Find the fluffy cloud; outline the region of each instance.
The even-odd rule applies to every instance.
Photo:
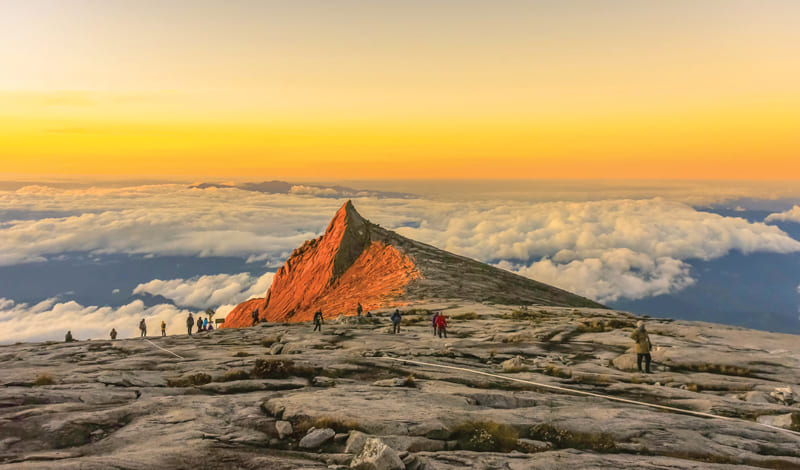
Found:
[[[695,259],[707,260],[723,256],[733,250],[745,253],[762,252],[788,253],[800,251],[800,243],[776,227],[696,210],[688,205],[656,198],[645,200],[618,200],[608,201],[531,203],[513,202],[469,204],[436,204],[426,212],[418,212],[419,225],[397,229],[402,234],[466,256],[493,263],[527,276],[603,301],[612,301],[622,297],[634,299],[680,290],[693,282],[686,260]]]
[[[800,223],[800,206],[796,205],[791,209],[784,212],[770,214],[765,218],[765,222],[791,222]]]
[[[139,336],[138,324],[141,319],[145,318],[148,328],[148,334],[154,335],[160,334],[160,321],[166,321],[168,334],[185,333],[185,319],[190,311],[164,304],[146,308],[140,300],[118,308],[91,306],[84,306],[73,301],[64,302],[51,298],[34,305],[23,303],[16,303],[11,299],[0,298],[0,322],[3,326],[0,330],[0,345],[20,341],[32,341],[63,340],[66,332],[70,329],[74,337],[80,339],[107,339],[111,328],[116,328],[120,338]]]
[[[235,305],[251,298],[264,296],[271,284],[274,273],[267,273],[260,277],[255,277],[245,273],[231,275],[225,274],[200,276],[192,279],[153,280],[147,283],[139,284],[132,293],[137,294],[147,293],[155,295],[160,295],[173,301],[178,305],[203,309],[208,308],[217,308],[224,305]]]
[[[607,302],[620,298],[640,298],[679,290],[693,282],[687,261],[694,259],[710,260],[733,251],[786,253],[800,251],[800,243],[775,226],[699,211],[685,203],[660,198],[599,200],[596,193],[589,200],[539,202],[518,198],[460,201],[456,194],[444,199],[416,199],[361,197],[354,202],[363,215],[404,235],[459,254],[512,269],[522,274]],[[321,233],[344,200],[313,196],[313,191],[297,190],[297,194],[268,194],[229,188],[192,189],[177,185],[160,185],[129,188],[99,188],[64,190],[32,185],[15,191],[0,191],[0,210],[49,214],[44,218],[21,218],[0,223],[0,265],[47,260],[67,252],[120,253],[144,255],[232,256],[273,266],[280,264],[294,248]],[[198,279],[155,281],[139,286],[144,291],[167,296],[186,306],[230,305],[251,295],[263,295],[269,282],[266,278],[204,276]]]

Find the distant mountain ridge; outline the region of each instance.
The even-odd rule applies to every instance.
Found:
[[[266,297],[246,301],[232,310],[227,317],[225,327],[238,327],[251,325],[251,313],[257,308],[260,318],[270,321],[309,321],[316,310],[322,310],[324,317],[355,314],[359,302],[365,311],[400,306],[433,299],[454,299],[505,304],[605,308],[594,301],[513,273],[412,240],[370,222],[357,212],[351,201],[347,201],[336,214],[323,235],[316,239],[307,241],[297,249],[276,273]]]
[[[330,186],[315,184],[294,183],[277,180],[259,182],[249,182],[236,184],[214,183],[198,183],[190,186],[190,188],[201,189],[219,188],[224,189],[237,189],[272,194],[285,194],[312,195],[316,197],[342,198],[347,197],[366,197],[412,199],[417,197],[416,194],[364,189],[358,189],[337,185]]]

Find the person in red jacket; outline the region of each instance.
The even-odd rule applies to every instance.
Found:
[[[441,339],[443,335],[447,339],[447,334],[446,330],[447,326],[447,321],[445,316],[443,313],[439,313],[436,318],[436,324],[438,332],[438,335]]]

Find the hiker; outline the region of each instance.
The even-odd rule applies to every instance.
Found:
[[[359,301],[359,304],[358,302],[356,310],[357,312],[357,316],[360,317],[363,311],[363,308]]]
[[[434,313],[431,319],[432,320],[433,334],[434,337],[437,336],[437,318],[439,314],[438,312],[434,312]]]
[[[139,325],[140,333],[141,331],[140,337],[146,337],[146,325],[144,317],[140,322]]]
[[[321,333],[321,328],[323,321],[323,316],[321,310],[318,310],[314,315],[313,319],[314,323],[315,326],[313,331],[317,331],[318,329]]]
[[[70,342],[74,342],[75,340],[72,335],[71,332],[72,331],[68,331],[65,336],[65,342],[69,343]]]
[[[208,328],[207,332],[208,330],[209,332],[214,330],[213,324],[209,323]]]
[[[198,333],[202,331],[203,331],[202,328],[203,324],[202,319],[201,317],[198,317],[196,322],[197,330]]]
[[[254,326],[258,324],[259,322],[259,309],[258,307],[251,312],[252,324],[251,326]]]
[[[161,327],[161,336],[164,337],[166,336],[166,331],[165,333],[166,328],[166,324],[164,320],[162,320]]]
[[[192,329],[194,325],[194,321],[193,317],[191,313],[189,313],[186,320],[186,324],[188,331],[188,335],[191,336],[192,334]]]
[[[208,326],[209,322],[208,323],[208,318],[205,318],[203,321],[203,330],[206,331],[208,330]]]
[[[652,348],[650,340],[643,321],[638,321],[637,327],[630,336],[636,343],[635,347],[637,355],[637,367],[639,372],[642,373],[642,359],[645,359],[645,373],[650,374],[651,372],[650,368],[651,358],[650,352]]]
[[[110,336],[111,340],[115,340],[117,336],[117,332],[115,328],[112,328],[111,332],[110,330]]]
[[[439,338],[443,338],[441,337],[447,338],[447,323],[445,315],[439,312],[435,320]]]
[[[402,316],[398,308],[392,314],[390,318],[393,324],[393,329],[392,333],[397,335],[400,331],[400,323],[401,325]]]

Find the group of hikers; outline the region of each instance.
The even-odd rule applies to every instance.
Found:
[[[637,357],[637,368],[639,372],[650,374],[652,344],[643,321],[639,321],[635,330],[630,334],[630,338],[634,340]],[[209,318],[203,318],[198,315],[196,321],[190,312],[186,319],[187,332],[191,337],[193,328],[198,332],[213,331],[214,328]],[[447,338],[447,318],[440,310],[432,313],[431,322],[434,337]],[[392,324],[392,334],[399,334],[402,321],[402,313],[396,308],[390,316]],[[317,310],[313,316],[314,332],[321,331],[324,320],[322,310]],[[146,322],[143,317],[139,323],[140,337],[147,337],[147,327]],[[251,314],[254,326],[260,322],[259,309],[255,308]],[[69,330],[65,336],[65,342],[72,342],[77,341]],[[358,303],[356,310],[357,317],[361,317],[363,310],[362,304]],[[166,322],[162,320],[161,325],[161,336],[166,336]],[[114,341],[117,337],[116,329],[112,328],[110,332],[110,338]],[[371,318],[371,313],[367,312],[366,316]],[[644,361],[644,370],[642,367]]]
[[[196,332],[209,332],[214,330],[214,327],[209,318],[203,318],[198,315],[196,322],[192,314],[190,312],[186,320],[187,329],[188,335],[192,336],[192,330],[196,325]],[[143,317],[139,323],[138,327],[140,331],[140,337],[147,337],[147,327],[145,319]],[[167,324],[163,319],[160,326],[162,338],[163,337],[167,336],[166,331]],[[76,341],[70,330],[65,334],[65,342],[72,342]],[[115,340],[119,332],[113,327],[109,334],[111,340]]]

